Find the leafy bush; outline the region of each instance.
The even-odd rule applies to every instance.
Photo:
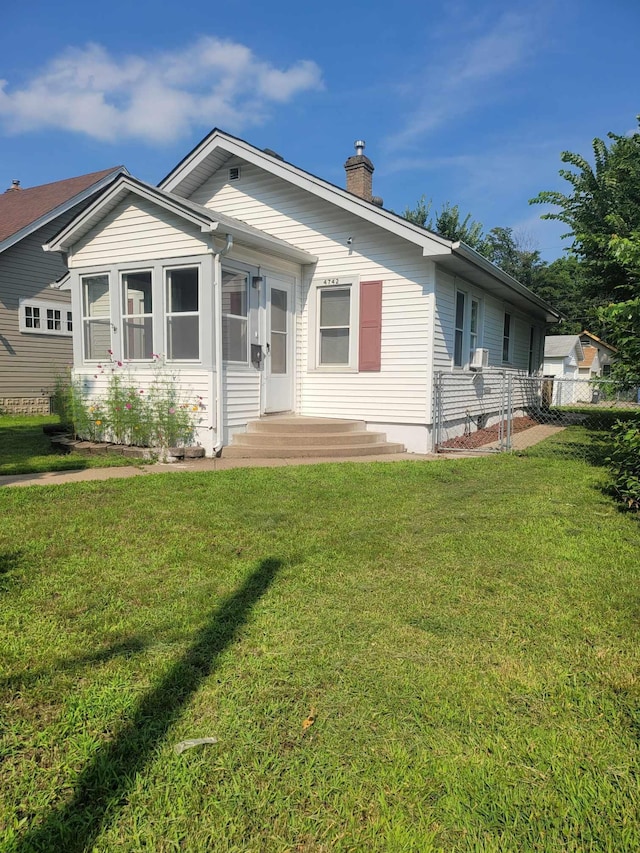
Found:
[[[629,508],[640,512],[640,419],[633,422],[618,422],[613,429],[613,449],[608,461],[614,473],[614,488],[617,495]]]

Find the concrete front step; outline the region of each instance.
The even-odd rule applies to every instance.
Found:
[[[354,457],[365,456],[384,455],[405,452],[404,445],[387,442],[374,443],[324,446],[292,445],[277,447],[230,445],[224,448],[222,455],[223,459],[254,458],[307,458],[311,457],[326,458]]]
[[[247,433],[275,433],[292,435],[301,434],[307,435],[313,433],[327,434],[336,432],[341,433],[358,431],[365,431],[365,421],[333,418],[327,418],[296,416],[268,416],[258,420],[250,421],[247,425]]]
[[[342,457],[402,453],[405,448],[400,444],[387,442],[385,434],[366,430],[364,421],[330,418],[317,418],[294,416],[273,416],[250,422],[245,433],[237,433],[234,437],[232,443],[223,450],[223,458],[279,458]]]

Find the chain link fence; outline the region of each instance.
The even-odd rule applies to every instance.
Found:
[[[537,377],[489,369],[472,373],[437,373],[434,385],[434,417],[435,447],[437,452],[467,452],[490,453],[524,449],[568,428],[590,433],[609,432],[615,420],[640,417],[640,389],[628,389],[610,379],[594,378]],[[572,447],[570,455],[576,455],[576,446],[587,447],[588,442],[563,442]]]

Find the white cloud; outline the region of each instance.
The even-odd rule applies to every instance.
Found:
[[[107,141],[123,138],[133,138],[153,143],[171,142],[189,133],[193,127],[221,125],[235,131],[263,120],[271,105],[286,103],[302,92],[323,88],[321,70],[313,61],[301,60],[284,69],[258,58],[249,48],[238,43],[205,37],[183,50],[151,56],[115,57],[99,44],[70,49],[54,59],[22,87],[11,89],[7,80],[0,80],[0,118],[9,131],[16,133],[47,128],[69,130]]]
[[[496,86],[527,59],[533,49],[536,29],[531,20],[524,15],[508,12],[479,34],[464,35],[455,24],[445,39],[443,32],[439,34],[440,46],[426,47],[431,59],[413,85],[411,110],[402,127],[387,139],[387,148],[395,151],[412,147],[434,131],[461,116],[478,109],[496,97]]]

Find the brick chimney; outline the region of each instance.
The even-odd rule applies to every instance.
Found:
[[[348,158],[344,165],[346,176],[346,187],[347,191],[379,206],[383,205],[382,198],[372,196],[372,176],[374,167],[370,159],[364,154],[365,142],[362,140],[356,140],[354,144],[356,154]]]
[[[12,182],[12,186],[5,190],[5,193],[8,193],[17,191],[21,191],[20,182],[20,180],[14,179]]]

